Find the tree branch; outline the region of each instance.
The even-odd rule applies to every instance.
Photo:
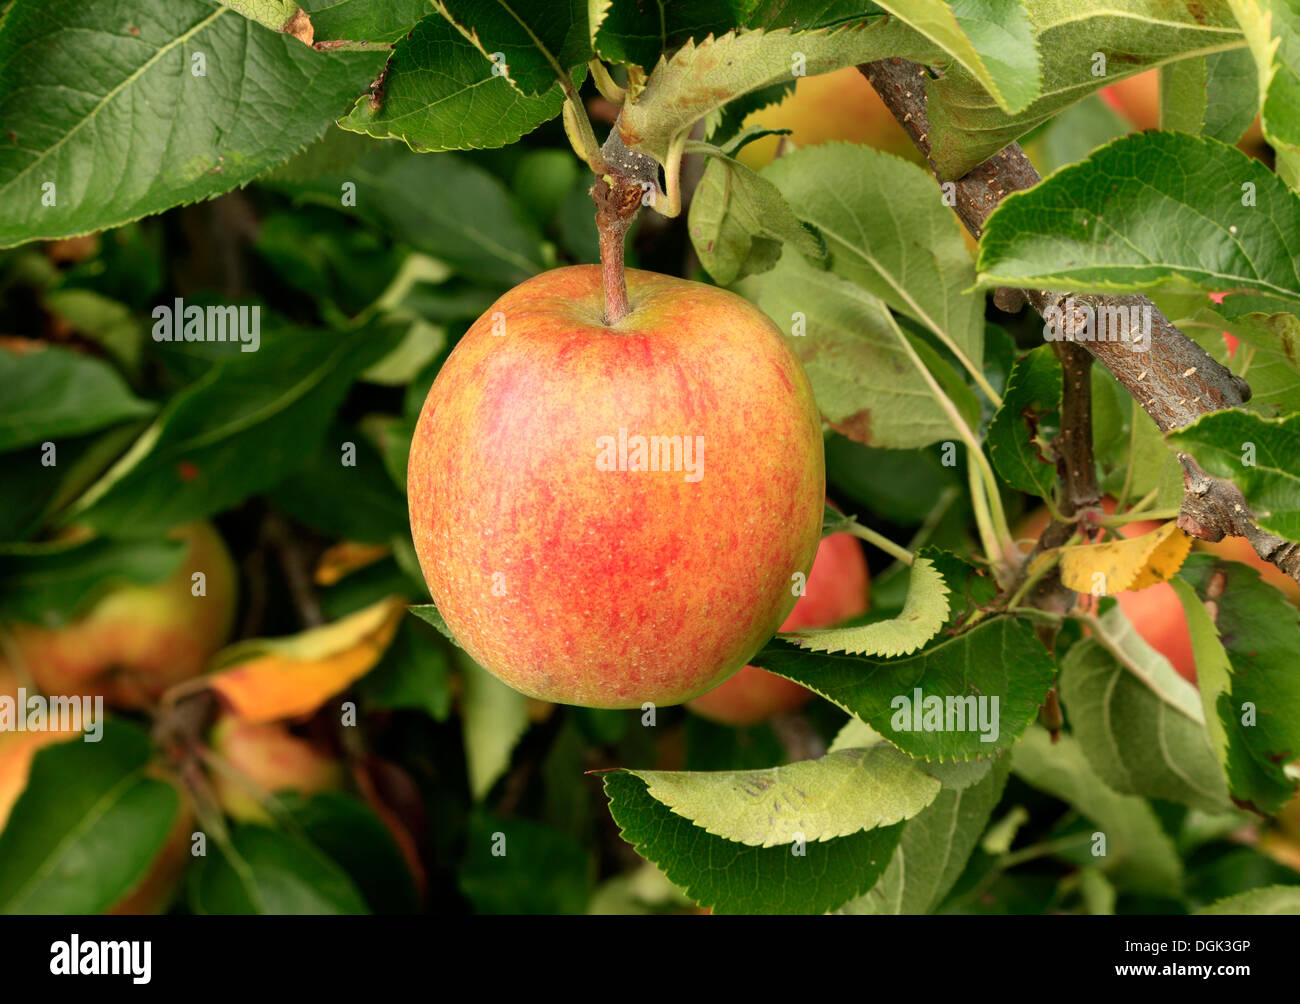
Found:
[[[1209,412],[1238,407],[1250,399],[1250,385],[1224,367],[1173,325],[1145,296],[1086,296],[1031,289],[1019,292],[1040,315],[1061,317],[1066,335],[1081,331],[1082,308],[1106,309],[1108,318],[1118,324],[1117,339],[1063,343],[1081,345],[1121,383],[1164,432],[1187,425]],[[1179,526],[1201,539],[1216,540],[1227,534],[1247,537],[1258,554],[1300,581],[1300,547],[1258,529],[1240,491],[1231,483],[1209,477],[1196,466],[1194,475],[1187,472],[1190,459],[1182,455],[1186,486]],[[1008,193],[1032,187],[1042,179],[1017,144],[1013,142],[959,179],[952,179],[956,213],[973,237],[979,237],[990,214]],[[926,99],[927,70],[918,63],[895,58],[862,65],[858,67],[915,143],[940,181],[945,181],[931,157]],[[1129,308],[1150,312],[1150,346],[1139,352],[1128,337],[1133,314]],[[999,289],[994,295],[995,304],[1011,306],[1017,301],[1014,292]]]
[[[1056,341],[1053,346],[1062,367],[1063,383],[1061,414],[1061,428],[1054,443],[1057,455],[1058,474],[1062,489],[1060,508],[1063,515],[1072,516],[1079,510],[1100,503],[1100,491],[1096,476],[1091,407],[1091,370],[1093,359],[1078,343]]]

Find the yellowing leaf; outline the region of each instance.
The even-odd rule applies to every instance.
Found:
[[[1177,572],[1190,551],[1192,539],[1178,528],[1175,521],[1170,521],[1159,528],[1142,536],[1100,544],[1082,545],[1062,549],[1061,580],[1067,587],[1081,593],[1093,593],[1098,585],[1100,594],[1109,595],[1128,590],[1137,590],[1167,580]]]
[[[229,648],[215,658],[218,666],[224,667],[210,678],[210,686],[224,698],[239,717],[250,722],[267,722],[309,714],[371,669],[386,650],[404,613],[404,600],[392,596],[333,623],[286,638],[245,641]]]
[[[321,555],[314,572],[314,582],[319,586],[327,587],[335,584],[347,575],[388,555],[392,549],[387,545],[342,541],[330,547]]]

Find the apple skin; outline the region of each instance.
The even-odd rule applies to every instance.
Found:
[[[19,655],[38,687],[47,694],[103,696],[109,706],[126,709],[150,708],[169,687],[199,674],[230,635],[235,611],[236,569],[224,544],[212,525],[199,522],[176,529],[172,534],[190,545],[178,568],[163,582],[120,586],[98,600],[85,615],[58,629],[19,623],[11,627]],[[191,595],[191,574],[200,571],[206,574],[206,596]]]
[[[513,688],[541,700],[601,708],[678,704],[705,692],[740,669],[784,620],[795,604],[791,577],[812,565],[820,536],[825,478],[820,421],[807,377],[771,321],[743,298],[713,287],[644,271],[627,271],[630,313],[611,327],[604,324],[601,270],[593,265],[543,272],[509,291],[470,328],[443,366],[422,408],[409,455],[408,491],[413,541],[431,596],[457,640],[476,661]],[[620,435],[703,437],[702,476],[690,482],[685,472],[598,470],[601,438]]]
[[[851,534],[839,533],[823,538],[807,581],[804,595],[799,598],[789,616],[781,626],[780,631],[828,627],[865,613],[868,609],[869,571],[859,543]],[[748,664],[734,676],[709,692],[687,703],[687,708],[703,717],[725,725],[746,726],[766,720],[776,714],[797,709],[813,697],[812,692],[794,682]]]
[[[343,782],[343,768],[338,761],[322,752],[309,741],[294,735],[283,723],[248,723],[233,715],[224,715],[214,724],[210,736],[211,749],[219,758],[258,788],[270,794],[282,791],[291,791],[307,795],[340,788]],[[224,771],[213,770],[211,774],[212,785],[224,811],[237,821],[266,823],[272,820],[254,792]]]
[[[798,78],[793,94],[779,104],[758,110],[745,119],[744,126],[759,124],[768,128],[785,128],[791,130],[788,140],[799,148],[835,141],[845,141],[870,146],[915,160],[921,159],[912,141],[862,74],[853,66],[828,73]],[[754,170],[773,160],[781,137],[765,136],[744,146],[736,157]]]

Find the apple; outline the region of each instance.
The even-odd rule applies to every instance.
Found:
[[[173,535],[187,542],[188,549],[178,568],[161,583],[120,585],[95,602],[90,611],[59,629],[21,623],[10,626],[19,666],[25,666],[37,686],[47,694],[103,696],[107,705],[134,710],[149,707],[171,686],[203,671],[211,655],[224,644],[230,634],[235,610],[236,569],[216,529],[206,523],[193,523],[173,531]],[[197,571],[206,575],[206,595],[192,594],[191,577]]]
[[[1154,68],[1120,80],[1102,89],[1099,94],[1103,101],[1139,130],[1158,129],[1160,116],[1159,99],[1159,70]]]
[[[780,631],[827,627],[860,615],[868,609],[869,572],[860,544],[851,534],[839,533],[823,538],[807,581],[804,595],[799,598],[789,616],[781,626]],[[687,703],[691,711],[716,722],[736,726],[751,725],[783,712],[794,710],[812,698],[813,693],[799,684],[748,664],[734,676],[709,692]]]
[[[211,729],[210,743],[213,753],[240,777],[214,767],[211,773],[212,784],[223,810],[234,819],[247,822],[270,822],[271,818],[258,797],[259,791],[270,795],[285,790],[307,795],[340,788],[343,782],[343,769],[338,761],[320,750],[311,742],[295,735],[282,723],[250,723],[231,715],[222,715]]]
[[[790,129],[789,141],[799,148],[835,141],[844,141],[867,145],[913,159],[920,159],[915,146],[864,76],[853,66],[824,74],[797,78],[794,92],[780,103],[751,113],[744,121],[745,127],[756,124],[771,128]],[[781,137],[767,136],[747,144],[736,156],[750,168],[758,169],[773,159]]]
[[[824,508],[824,463],[820,421],[806,374],[772,322],[746,300],[716,287],[642,271],[627,271],[628,315],[609,326],[604,321],[601,268],[576,265],[539,274],[506,293],[470,328],[441,369],[419,415],[409,457],[408,492],[413,541],[431,595],[454,636],[474,660],[515,689],[538,699],[605,709],[681,703],[706,691],[740,670],[795,606],[794,575],[808,572],[817,551]]]

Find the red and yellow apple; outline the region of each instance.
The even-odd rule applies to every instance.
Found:
[[[423,406],[410,451],[408,493],[413,541],[431,594],[453,635],[475,660],[513,688],[542,700],[604,708],[681,703],[707,691],[739,670],[791,612],[794,575],[808,572],[817,549],[823,512],[824,466],[820,422],[806,374],[772,322],[747,301],[721,289],[649,272],[627,271],[630,313],[610,326],[604,320],[601,269],[583,265],[543,273],[510,290],[471,327],[443,366]]]
[[[865,613],[868,607],[869,572],[860,544],[851,534],[839,533],[823,538],[801,597],[779,630],[784,631],[828,627]],[[812,692],[794,682],[748,664],[723,684],[686,704],[690,710],[713,721],[734,726],[750,725],[802,706],[813,696]]]
[[[342,787],[344,773],[340,763],[308,740],[295,735],[282,723],[250,723],[231,715],[224,715],[213,727],[209,738],[212,751],[226,769],[214,768],[211,772],[212,784],[223,810],[237,821],[269,822],[271,818],[259,795],[288,791],[308,795]]]
[[[152,706],[168,687],[203,672],[209,658],[229,637],[235,610],[236,572],[231,558],[216,530],[208,523],[193,523],[173,532],[189,546],[178,568],[162,582],[118,586],[96,601],[90,610],[71,623],[55,629],[25,623],[10,625],[17,665],[24,666],[36,685],[47,694],[102,696],[111,707],[135,709]],[[200,571],[206,576],[205,596],[192,594],[192,575]]]
[[[920,156],[911,140],[864,76],[852,66],[824,74],[798,78],[794,92],[780,103],[751,113],[745,120],[744,126],[759,125],[774,129],[790,129],[789,142],[800,148],[836,141],[845,141],[870,146],[919,161]],[[746,145],[736,156],[746,165],[756,169],[773,160],[780,137],[767,135]]]

